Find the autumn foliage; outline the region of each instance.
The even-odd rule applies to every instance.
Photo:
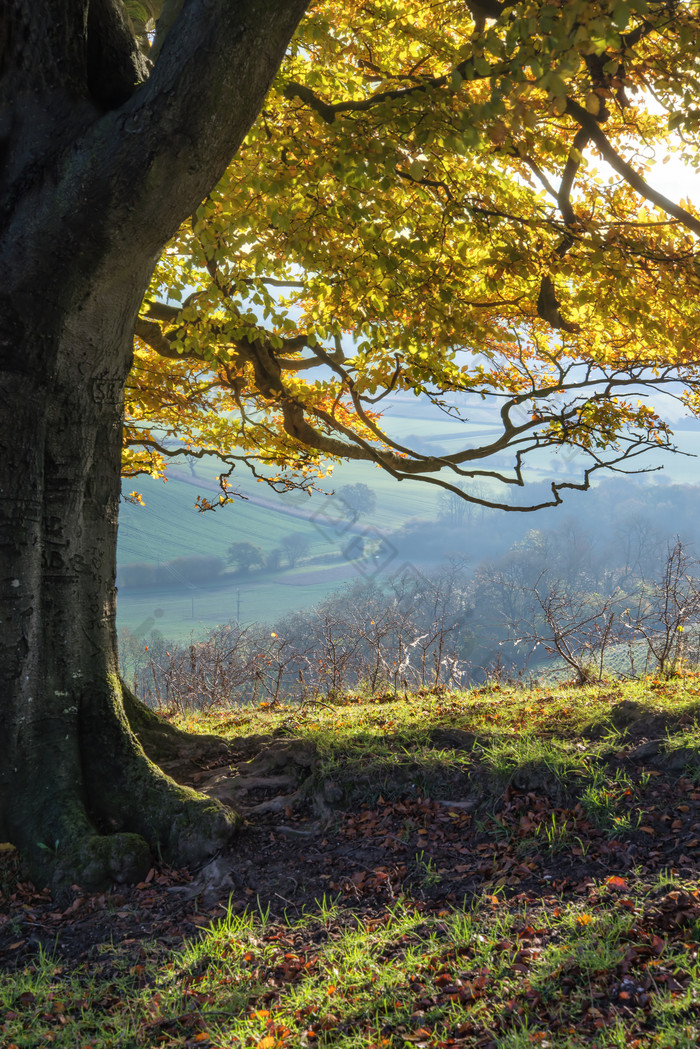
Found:
[[[371,460],[398,476],[432,480],[492,506],[514,499],[474,484],[485,480],[518,489],[527,454],[541,448],[576,447],[589,469],[671,443],[666,423],[653,407],[652,390],[668,388],[692,409],[696,404],[699,211],[679,192],[661,193],[663,163],[670,155],[690,172],[698,166],[697,70],[700,24],[695,5],[665,2],[524,0],[515,4],[405,1],[397,6],[320,3],[306,16],[256,124],[224,177],[162,256],[137,326],[136,356],[130,382],[125,472],[160,472],[172,454],[217,452],[232,466],[243,458],[276,484],[308,483],[336,459]],[[458,418],[465,414],[465,394],[491,399],[500,411],[500,430],[493,437],[437,460],[403,446],[381,414],[385,396],[404,392],[427,395]],[[556,503],[568,482],[559,480],[539,502]],[[493,459],[506,452],[513,461],[509,470]],[[588,484],[583,468],[574,483]]]

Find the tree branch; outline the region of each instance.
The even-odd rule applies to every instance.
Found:
[[[150,77],[126,102],[92,125],[58,166],[56,199],[65,201],[66,212],[75,210],[77,193],[81,212],[91,208],[110,235],[110,246],[117,257],[157,253],[220,178],[257,115],[289,41],[310,0],[189,0],[183,7],[166,36]]]
[[[469,57],[461,62],[448,74],[438,77],[427,78],[422,82],[406,88],[399,88],[378,92],[365,99],[345,101],[333,104],[327,103],[306,86],[293,81],[288,84],[283,93],[285,98],[292,100],[298,98],[319,114],[326,123],[333,123],[336,115],[348,112],[366,112],[383,103],[412,97],[449,85],[455,72],[465,79],[480,80],[487,79],[508,72],[510,68],[509,62],[492,66],[486,74],[478,73]]]
[[[588,135],[589,139],[594,142],[604,160],[635,190],[648,201],[675,218],[690,231],[700,236],[700,220],[651,187],[634,168],[620,157],[596,120],[588,111],[571,99],[566,100],[566,113],[572,117]]]
[[[148,78],[150,64],[140,50],[123,4],[120,0],[91,0],[88,9],[87,34],[87,84],[91,97],[104,110],[116,109],[132,96],[140,83]]]

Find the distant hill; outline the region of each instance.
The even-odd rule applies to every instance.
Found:
[[[390,475],[368,463],[342,463],[312,496],[297,492],[277,494],[241,467],[231,479],[243,497],[223,509],[201,513],[194,507],[197,494],[210,497],[218,493],[215,461],[197,461],[191,470],[185,463],[170,470],[167,483],[143,477],[129,483],[143,494],[145,507],[122,503],[118,543],[119,625],[141,634],[157,625],[166,637],[182,638],[238,616],[242,622],[271,621],[286,611],[314,605],[345,581],[378,573],[386,575],[407,563],[421,569],[453,553],[475,565],[483,558],[498,556],[533,528],[555,528],[570,516],[607,544],[612,530],[625,528],[625,522],[645,516],[665,532],[682,531],[693,540],[700,515],[697,460],[692,456],[664,456],[665,472],[634,478],[604,475],[591,493],[571,493],[562,508],[530,514],[470,511],[465,527],[451,529],[437,519],[444,510],[440,488],[415,481],[396,482]],[[468,408],[469,422],[460,421],[413,397],[398,396],[387,411],[387,422],[400,440],[422,442],[428,452],[454,451],[457,441],[476,443],[493,431],[494,410],[479,403]],[[277,571],[253,569],[244,576],[228,565],[220,575],[196,584],[171,565],[175,560],[200,555],[225,560],[232,542],[250,541],[269,554],[279,547],[284,536],[298,532],[308,538],[308,553],[290,570],[281,551]],[[376,510],[353,528],[342,516],[333,492],[358,481],[370,485],[376,496]],[[530,472],[535,480],[546,482],[577,466],[574,461],[543,453]],[[683,419],[678,435],[687,450],[700,448],[700,423]],[[353,532],[363,537],[366,560],[349,560],[342,555]],[[167,580],[167,585],[133,587],[134,566],[145,565],[144,578]]]

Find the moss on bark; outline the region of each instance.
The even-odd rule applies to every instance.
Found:
[[[221,737],[210,734],[206,734],[194,736],[178,728],[159,716],[139,700],[122,680],[121,686],[124,710],[131,728],[146,753],[156,764],[189,753],[207,751],[217,748],[223,750],[228,749],[228,743]]]

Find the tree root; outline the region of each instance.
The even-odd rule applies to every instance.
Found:
[[[277,813],[286,811],[289,807],[290,811],[302,798],[307,792],[301,789],[292,794],[286,795],[278,795],[275,797],[259,803],[247,810],[247,815],[261,815],[269,813]]]
[[[237,794],[240,795],[246,794],[255,789],[276,789],[286,787],[292,787],[296,785],[298,781],[298,776],[287,774],[279,774],[281,775],[261,776],[239,776],[233,781],[233,785]]]
[[[229,751],[229,744],[221,737],[212,734],[196,735],[181,730],[160,716],[140,701],[122,680],[121,685],[124,710],[131,729],[137,737],[148,757],[159,765],[165,761],[187,757],[191,759],[202,754],[210,755],[216,752],[226,755]]]
[[[51,881],[54,894],[60,898],[71,884],[76,883],[87,889],[100,889],[112,883],[119,884],[140,881],[146,876],[152,861],[150,850],[145,840],[137,834],[121,833],[103,836],[92,835],[81,838],[71,845],[57,850],[57,862],[51,874]]]
[[[164,761],[168,769],[181,783],[194,783],[200,794],[246,818],[283,813],[297,808],[310,797],[317,820],[313,832],[302,832],[307,836],[328,823],[333,813],[333,785],[313,783],[319,759],[315,743],[266,735],[237,740],[230,744],[217,736],[193,737],[175,728],[148,709],[125,687],[125,707],[130,724],[149,754]],[[217,760],[216,767],[209,769],[199,769],[195,777],[191,774],[194,756]],[[178,831],[178,848],[181,855],[186,844]],[[250,755],[252,749],[254,755],[246,761],[241,761],[239,756]],[[260,798],[260,793],[273,792],[273,796]],[[217,759],[231,759],[228,767]]]
[[[313,743],[292,741],[288,739],[276,740],[269,737],[263,741],[263,749],[251,759],[228,771],[217,768],[198,776],[197,787],[205,794],[240,812],[245,816],[256,816],[273,813],[279,813],[298,806],[308,795],[312,786],[318,762],[317,748]],[[263,792],[276,791],[274,796],[256,800],[249,796],[255,792]],[[238,741],[238,747],[247,741]]]

